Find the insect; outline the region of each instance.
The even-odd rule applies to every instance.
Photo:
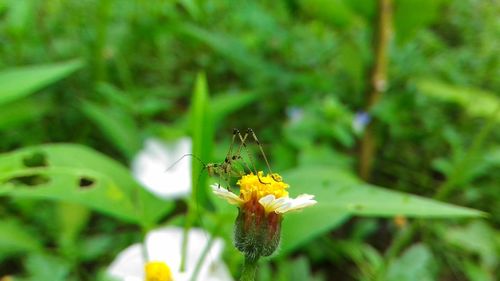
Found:
[[[229,185],[231,177],[235,177],[239,178],[246,173],[235,168],[235,163],[242,163],[248,172],[252,172],[257,175],[258,175],[254,160],[247,147],[247,139],[252,138],[255,143],[259,148],[261,154],[266,164],[268,171],[272,176],[275,181],[281,181],[281,179],[276,178],[270,167],[270,165],[262,146],[256,135],[252,129],[248,128],[242,136],[241,132],[237,129],[233,129],[233,134],[232,141],[227,154],[223,162],[221,163],[212,163],[205,165],[209,176],[216,176],[223,180]],[[236,151],[233,152],[234,144],[238,139],[240,143]],[[246,152],[248,162],[244,160],[241,154],[244,149]],[[259,181],[264,184],[267,183],[262,182],[259,177]]]
[[[252,129],[248,128],[243,135],[238,129],[233,129],[233,133],[232,140],[225,158],[221,163],[210,163],[206,164],[198,157],[193,154],[188,154],[184,155],[170,166],[167,170],[174,166],[186,156],[190,156],[198,160],[203,165],[203,169],[206,169],[209,176],[218,178],[228,186],[231,186],[231,180],[242,176],[247,173],[251,172],[258,175],[254,159],[247,147],[247,140],[251,138],[258,147],[269,173],[275,181],[281,181],[281,179],[275,176],[271,169],[269,162],[262,146],[256,135]],[[247,155],[244,158],[242,155],[243,149]],[[262,180],[261,183],[266,184]],[[239,142],[239,145],[234,145]]]

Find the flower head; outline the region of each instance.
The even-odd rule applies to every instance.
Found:
[[[300,195],[296,198],[290,198],[287,190],[290,186],[284,182],[279,174],[265,175],[260,170],[256,176],[252,173],[242,176],[240,180],[236,184],[240,186],[240,194],[238,195],[225,188],[222,188],[217,184],[212,185],[212,190],[217,196],[227,200],[230,204],[237,205],[241,207],[250,202],[256,201],[263,207],[266,214],[273,212],[281,214],[291,211],[296,211],[315,204],[314,195],[304,194]]]
[[[213,194],[225,199],[231,204],[238,205],[239,209],[239,213],[235,225],[235,245],[239,250],[245,254],[247,258],[256,260],[261,256],[269,256],[275,251],[279,243],[280,237],[282,214],[290,211],[299,210],[312,205],[316,204],[313,195],[305,194],[301,195],[296,198],[290,198],[287,190],[289,187],[278,174],[265,175],[260,170],[256,175],[252,173],[242,176],[236,184],[240,186],[240,191],[238,195],[216,184],[212,186]]]
[[[202,256],[206,246],[209,245],[209,234],[202,230],[193,228],[189,230],[188,239],[186,266],[185,271],[180,271],[183,235],[183,229],[178,227],[166,227],[151,231],[146,236],[144,246],[138,243],[130,246],[120,253],[107,270],[110,275],[122,281],[157,281],[161,280],[186,281],[191,280],[198,262]],[[233,281],[226,266],[221,259],[223,247],[223,241],[220,239],[215,239],[202,263],[197,280],[218,281]],[[143,256],[146,251],[148,259]]]
[[[173,279],[172,274],[170,269],[165,262],[157,261],[154,261],[146,263],[145,268],[145,280],[148,281],[173,281]]]

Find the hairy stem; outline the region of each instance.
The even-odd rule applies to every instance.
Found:
[[[258,263],[258,259],[251,259],[247,257],[245,257],[245,260],[240,281],[254,281],[255,279],[257,268]]]

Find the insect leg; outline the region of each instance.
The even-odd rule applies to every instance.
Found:
[[[268,160],[261,144],[253,130],[250,128],[248,128],[246,134],[247,134],[251,135],[253,139],[259,148],[260,151],[266,164],[270,174],[271,174],[271,177],[276,181],[281,181],[281,179],[275,177],[275,174],[273,173]]]
[[[249,163],[250,162],[252,169],[250,167],[246,161],[243,161],[245,164],[248,170],[253,172],[255,175],[259,175],[258,174],[255,163],[252,156],[249,151],[247,147],[246,140],[248,137],[248,133],[246,133],[242,136],[240,132],[238,132],[238,136],[241,142],[238,150],[238,154],[240,157],[241,159],[241,151],[243,148],[246,152]]]

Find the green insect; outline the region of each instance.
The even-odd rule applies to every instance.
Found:
[[[268,159],[260,142],[252,129],[248,128],[243,135],[238,129],[233,129],[233,133],[232,140],[227,153],[223,161],[219,163],[211,163],[205,164],[200,158],[193,154],[186,154],[172,164],[167,170],[168,170],[175,165],[185,157],[190,156],[194,158],[200,162],[206,170],[209,176],[219,178],[227,187],[231,186],[231,179],[239,178],[245,174],[250,173],[258,174],[254,159],[247,147],[247,140],[251,138],[258,147],[269,173],[270,173],[275,181],[281,181],[281,179],[275,177],[271,169]],[[244,149],[246,155],[245,157],[241,156]],[[239,144],[236,146],[239,141]]]
[[[205,167],[209,176],[215,176],[219,178],[229,185],[231,178],[238,178],[247,173],[251,172],[258,175],[254,160],[247,147],[247,139],[252,138],[255,143],[259,148],[261,154],[266,164],[268,171],[276,181],[280,181],[282,179],[275,178],[266,155],[260,142],[252,129],[248,128],[242,136],[241,132],[237,129],[233,129],[233,135],[231,144],[223,162],[219,163],[208,163]],[[243,165],[246,172],[236,168],[236,163]],[[244,160],[241,154],[244,149],[247,155],[247,161]],[[238,147],[234,152],[234,143],[239,140],[240,142]]]

